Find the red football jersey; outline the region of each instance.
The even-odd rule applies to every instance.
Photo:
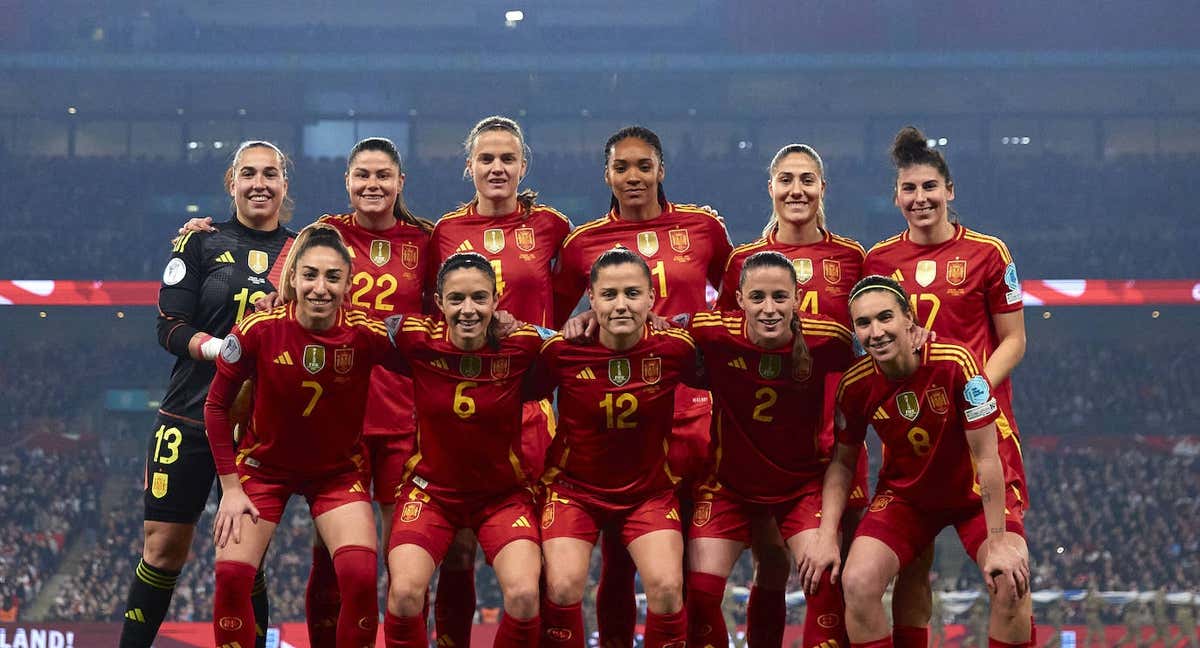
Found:
[[[797,274],[800,301],[798,310],[813,315],[823,315],[844,326],[849,326],[848,298],[850,290],[861,277],[865,253],[859,242],[824,231],[823,241],[805,245],[792,245],[778,242],[775,231],[753,242],[734,248],[726,266],[716,309],[725,311],[738,309],[736,295],[742,269],[747,258],[761,251],[776,251],[791,259]]]
[[[471,353],[457,348],[449,339],[446,324],[441,318],[404,317],[393,335],[394,343],[412,372],[415,389],[422,395],[417,404],[417,448],[405,471],[420,488],[449,501],[465,501],[511,490],[530,481],[520,468],[519,451],[522,422],[522,381],[534,361],[543,340],[534,326],[524,325],[502,340],[497,348],[488,347]]]
[[[572,227],[568,217],[548,206],[536,204],[527,216],[522,210],[503,216],[481,216],[473,204],[444,215],[437,223],[433,232],[431,250],[434,257],[429,269],[428,285],[432,291],[436,285],[436,275],[445,259],[456,252],[474,251],[488,258],[496,272],[499,297],[498,308],[508,312],[521,321],[545,327],[549,326],[554,312],[552,301],[551,266]]]
[[[672,428],[675,386],[697,381],[697,361],[694,340],[682,330],[652,331],[648,326],[641,341],[628,351],[614,352],[597,343],[581,345],[567,343],[559,334],[549,339],[541,348],[536,384],[542,393],[558,387],[558,432],[552,444],[544,482],[564,480],[579,490],[607,503],[633,503],[643,501],[648,495],[672,488],[677,479],[667,468],[667,440]]]
[[[416,226],[402,221],[387,230],[377,231],[366,229],[355,222],[353,214],[324,215],[318,222],[329,224],[339,230],[350,249],[352,257],[352,278],[347,304],[360,309],[381,320],[396,314],[422,311],[424,300],[421,283],[427,272],[429,234]],[[414,429],[412,383],[410,379],[378,366],[374,371],[368,398],[363,430],[365,435],[411,434]]]
[[[921,353],[921,365],[913,375],[897,381],[888,378],[869,355],[861,358],[843,375],[837,394],[838,441],[848,444],[862,444],[868,424],[875,429],[884,446],[884,455],[875,492],[891,490],[920,505],[931,509],[948,509],[980,505],[978,485],[966,435],[967,430],[980,428],[995,421],[999,411],[986,378],[982,376],[975,355],[965,347],[953,342],[925,344]]]
[[[562,327],[587,289],[591,265],[601,253],[618,246],[638,251],[649,265],[655,297],[654,312],[664,317],[707,310],[706,285],[719,286],[726,261],[732,248],[725,226],[718,218],[694,206],[669,203],[659,217],[646,221],[625,221],[614,211],[599,219],[580,226],[564,242],[554,278],[555,327]]]
[[[371,371],[382,362],[392,363],[395,355],[384,324],[357,310],[339,309],[335,323],[329,330],[314,331],[303,328],[296,319],[294,303],[244,318],[226,339],[217,362],[217,370],[206,405],[206,424],[219,474],[229,474],[243,461],[258,471],[283,478],[319,477],[353,468],[352,456],[358,451]],[[235,461],[228,410],[245,379],[254,378],[254,409]]]
[[[765,350],[752,343],[747,335],[745,317],[741,311],[697,313],[689,329],[703,355],[705,371],[714,399],[713,451],[714,475],[722,488],[727,488],[750,502],[771,503],[789,500],[811,491],[819,491],[833,442],[825,435],[827,374],[843,372],[853,359],[849,329],[822,316],[802,320],[804,336],[814,362],[808,374],[796,375],[792,368],[790,343],[776,350]]]

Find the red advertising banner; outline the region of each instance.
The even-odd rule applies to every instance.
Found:
[[[1200,305],[1200,280],[1145,280],[1079,279],[1075,280],[1027,280],[1022,282],[1025,304],[1030,306]],[[35,306],[152,306],[156,304],[159,283],[152,281],[56,280],[0,280],[0,305]]]

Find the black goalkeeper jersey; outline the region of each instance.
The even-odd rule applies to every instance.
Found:
[[[229,221],[215,224],[218,232],[190,232],[175,240],[171,256],[163,273],[158,302],[159,310],[157,329],[159,343],[177,357],[160,411],[164,414],[203,427],[204,403],[215,372],[215,363],[195,360],[188,354],[187,343],[198,331],[217,337],[225,337],[237,322],[253,311],[253,302],[275,290],[295,233],[281,226],[273,231],[266,232],[250,229],[234,218]]]

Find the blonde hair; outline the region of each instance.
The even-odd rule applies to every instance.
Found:
[[[353,267],[352,258],[343,238],[338,230],[330,225],[318,222],[309,225],[302,229],[295,239],[286,259],[280,278],[280,283],[277,287],[282,298],[286,302],[297,302],[297,294],[292,282],[292,277],[296,271],[299,258],[310,249],[320,246],[331,248],[340,255],[349,267]]]
[[[793,154],[802,154],[808,156],[816,165],[822,182],[826,182],[825,170],[823,161],[814,148],[806,144],[793,143],[785,146],[776,153],[768,167],[768,174],[771,182],[774,182],[774,174],[784,159]],[[820,228],[824,229],[826,224],[824,196],[822,192],[817,207],[817,223]],[[773,209],[762,234],[765,237],[770,235],[778,226],[778,216]]]
[[[238,165],[244,152],[252,148],[267,148],[274,152],[278,159],[280,170],[284,178],[288,179],[288,169],[291,165],[291,160],[283,153],[281,149],[272,143],[264,140],[250,140],[242,142],[234,152],[229,166],[226,170],[224,177],[224,190],[229,191]],[[278,219],[281,224],[285,224],[290,221],[294,211],[294,202],[290,196],[285,194],[278,212]],[[236,203],[231,199],[231,208],[236,215]]]
[[[479,137],[484,133],[490,131],[499,131],[508,133],[518,140],[527,171],[531,161],[532,153],[530,147],[526,144],[523,131],[518,123],[513,119],[498,115],[493,115],[478,121],[469,132],[463,144],[465,158],[469,161],[473,153]],[[536,203],[538,192],[532,189],[525,189],[517,192],[517,200],[525,216],[529,215]],[[468,171],[464,166],[463,179],[471,179]],[[477,202],[478,196],[474,196],[467,205],[472,205]]]

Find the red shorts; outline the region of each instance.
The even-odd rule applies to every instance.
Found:
[[[888,490],[877,494],[857,528],[856,537],[865,536],[874,538],[884,543],[895,552],[903,568],[933,542],[939,532],[947,526],[954,526],[967,553],[974,560],[987,535],[987,527],[982,505],[955,509],[933,510],[921,507]],[[1024,536],[1022,495],[1013,484],[1006,488],[1005,522],[1007,531]]]
[[[804,494],[790,500],[769,504],[750,502],[724,488],[703,487],[696,489],[694,509],[688,533],[690,538],[712,538],[738,541],[748,545],[751,541],[752,520],[768,516],[774,518],[785,540],[805,530],[818,528],[820,523],[821,501],[821,482],[817,483]]]
[[[529,540],[539,544],[536,509],[532,493],[525,489],[519,489],[490,498],[466,503],[451,503],[440,500],[411,483],[405,483],[398,494],[388,546],[389,552],[396,547],[405,544],[417,545],[426,550],[439,565],[443,560],[458,530],[468,528],[474,531],[490,565],[505,545],[517,540]]]
[[[547,451],[556,433],[556,420],[550,400],[523,403],[522,412],[522,426],[520,452],[521,467],[530,480],[537,481],[544,471]]]
[[[363,439],[372,486],[373,499],[383,505],[394,504],[405,474],[405,464],[414,453],[415,433],[363,435]]]
[[[613,505],[596,502],[591,496],[586,499],[580,497],[578,491],[561,482],[548,486],[541,517],[541,530],[543,541],[559,537],[570,537],[586,541],[594,545],[597,541],[601,529],[620,533],[622,544],[627,545],[637,538],[655,531],[666,530],[681,532],[678,500],[673,490],[664,491],[650,496],[640,503],[629,505]]]
[[[243,463],[238,468],[243,490],[258,510],[261,518],[276,524],[280,522],[288,501],[293,494],[302,495],[308,503],[313,518],[346,504],[357,502],[371,503],[366,488],[366,474],[360,467],[318,478],[301,478],[281,479],[267,476]]]
[[[858,461],[853,479],[851,483],[851,491],[846,504],[848,509],[863,509],[867,507],[869,502],[868,472],[869,454],[865,442],[860,451]]]
[[[693,389],[682,385],[677,387],[673,426],[668,439],[668,468],[672,476],[686,483],[700,479],[710,471],[708,458],[711,434],[712,412],[711,395],[706,391]]]

